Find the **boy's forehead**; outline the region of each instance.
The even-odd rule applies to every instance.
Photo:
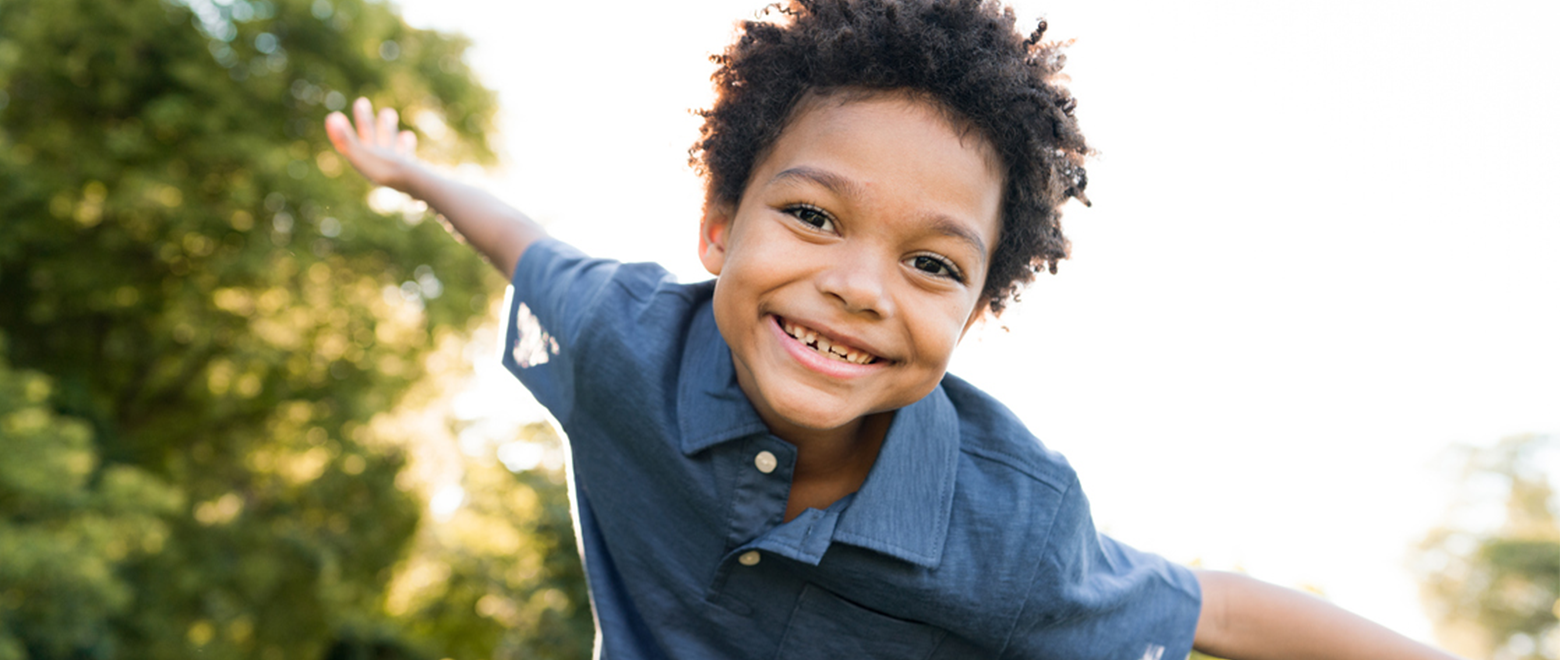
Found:
[[[1007,167],[991,140],[973,123],[931,95],[908,89],[872,89],[857,87],[811,89],[803,94],[786,117],[782,128],[769,142],[756,152],[748,179],[743,187],[743,198],[754,184],[760,171],[769,163],[777,148],[804,118],[814,120],[820,115],[828,116],[834,114],[828,111],[860,103],[886,102],[914,108],[941,119],[942,124],[958,136],[962,144],[975,150],[983,157],[1005,195]],[[713,187],[714,179],[706,179],[706,204],[728,205],[734,210],[743,199],[726,199]]]
[[[1000,179],[1005,177],[1005,167],[992,141],[967,118],[933,95],[910,89],[873,89],[857,87],[843,87],[826,89],[814,89],[804,93],[793,109],[776,141],[781,139],[804,117],[818,118],[821,114],[825,119],[837,119],[838,115],[826,111],[845,107],[852,104],[881,103],[900,106],[941,120],[942,125],[958,136],[961,144],[980,153]],[[760,154],[760,163],[766,154]]]
[[[990,143],[977,133],[963,130],[935,105],[907,94],[878,93],[841,98],[826,97],[812,101],[789,122],[771,149],[756,166],[749,191],[759,186],[809,181],[846,197],[859,199],[889,193],[908,210],[976,227],[985,255],[994,247],[1000,222],[1003,177]]]

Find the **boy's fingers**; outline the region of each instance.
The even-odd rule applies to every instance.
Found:
[[[361,97],[356,100],[353,108],[358,136],[362,142],[372,144],[374,135],[374,126],[371,102],[365,97]]]
[[[401,131],[399,135],[399,147],[398,151],[404,155],[409,156],[414,155],[417,141],[414,133],[410,131]]]
[[[348,153],[356,137],[353,133],[350,122],[345,115],[339,112],[333,112],[328,115],[325,121],[327,135],[338,152]]]
[[[398,114],[393,108],[385,108],[380,111],[378,118],[378,145],[389,148],[393,148],[397,137],[398,121]]]

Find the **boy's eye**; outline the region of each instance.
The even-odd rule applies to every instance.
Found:
[[[936,276],[949,278],[962,283],[964,280],[962,275],[952,263],[939,257],[924,254],[910,257],[910,265],[917,270]]]
[[[784,210],[802,222],[822,231],[833,231],[834,221],[828,213],[814,206],[802,204],[789,207]]]

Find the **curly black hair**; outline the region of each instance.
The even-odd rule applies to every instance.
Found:
[[[712,77],[718,95],[712,108],[699,112],[704,119],[700,139],[690,150],[690,164],[706,176],[710,199],[737,206],[754,168],[772,147],[805,98],[854,90],[904,92],[935,103],[963,129],[975,131],[989,142],[1005,169],[1001,235],[982,292],[982,300],[997,315],[1043,267],[1055,274],[1057,261],[1067,257],[1069,245],[1061,230],[1059,206],[1072,196],[1087,204],[1084,159],[1090,152],[1073,116],[1075,100],[1058,81],[1064,60],[1059,43],[1041,43],[1045,21],[1027,39],[1016,31],[1014,13],[994,0],[792,0],[770,6],[763,14],[779,13],[782,19],[743,21],[738,40],[711,60],[720,66]]]

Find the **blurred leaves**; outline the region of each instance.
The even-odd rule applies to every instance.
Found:
[[[444,654],[458,658],[583,658],[591,656],[595,628],[579,559],[561,471],[535,470],[514,474],[504,468],[490,451],[464,461],[462,485],[468,500],[447,519],[426,525],[408,562],[387,593],[387,611],[406,623],[407,631],[420,640],[444,640]],[[560,440],[547,424],[535,424],[524,430],[524,440],[561,451]]]
[[[1555,449],[1549,437],[1527,435],[1506,438],[1486,449],[1463,449],[1465,495],[1503,506],[1506,515],[1499,527],[1488,529],[1453,522],[1426,535],[1416,558],[1426,605],[1444,643],[1453,650],[1474,657],[1488,657],[1503,660],[1552,660],[1560,656],[1560,525],[1554,486],[1540,456]]]
[[[110,649],[109,618],[125,613],[132,600],[132,585],[116,573],[121,564],[162,550],[170,530],[160,517],[180,509],[181,494],[157,478],[132,466],[114,466],[101,471],[88,424],[56,415],[49,405],[53,388],[48,378],[35,372],[17,371],[8,366],[0,337],[0,446],[6,449],[5,461],[0,463],[0,658],[24,658],[29,648],[45,657],[62,657],[80,649]]]
[[[462,61],[464,40],[406,26],[386,4],[356,0],[4,0],[0,2],[0,291],[0,325],[8,343],[0,380],[0,658],[230,658],[415,657],[459,646],[458,657],[489,657],[502,635],[456,640],[432,620],[482,619],[480,598],[446,614],[414,608],[399,619],[385,610],[386,592],[413,546],[423,501],[405,477],[406,447],[373,423],[427,375],[426,359],[443,338],[468,334],[502,284],[470,250],[450,239],[422,206],[368,206],[369,184],[347,171],[325,141],[322,118],[360,93],[404,112],[438,161],[492,161],[486,138],[494,101]],[[479,568],[452,570],[450,580],[507,571],[490,553]],[[545,490],[555,514],[563,490]],[[583,597],[560,588],[577,608]]]

